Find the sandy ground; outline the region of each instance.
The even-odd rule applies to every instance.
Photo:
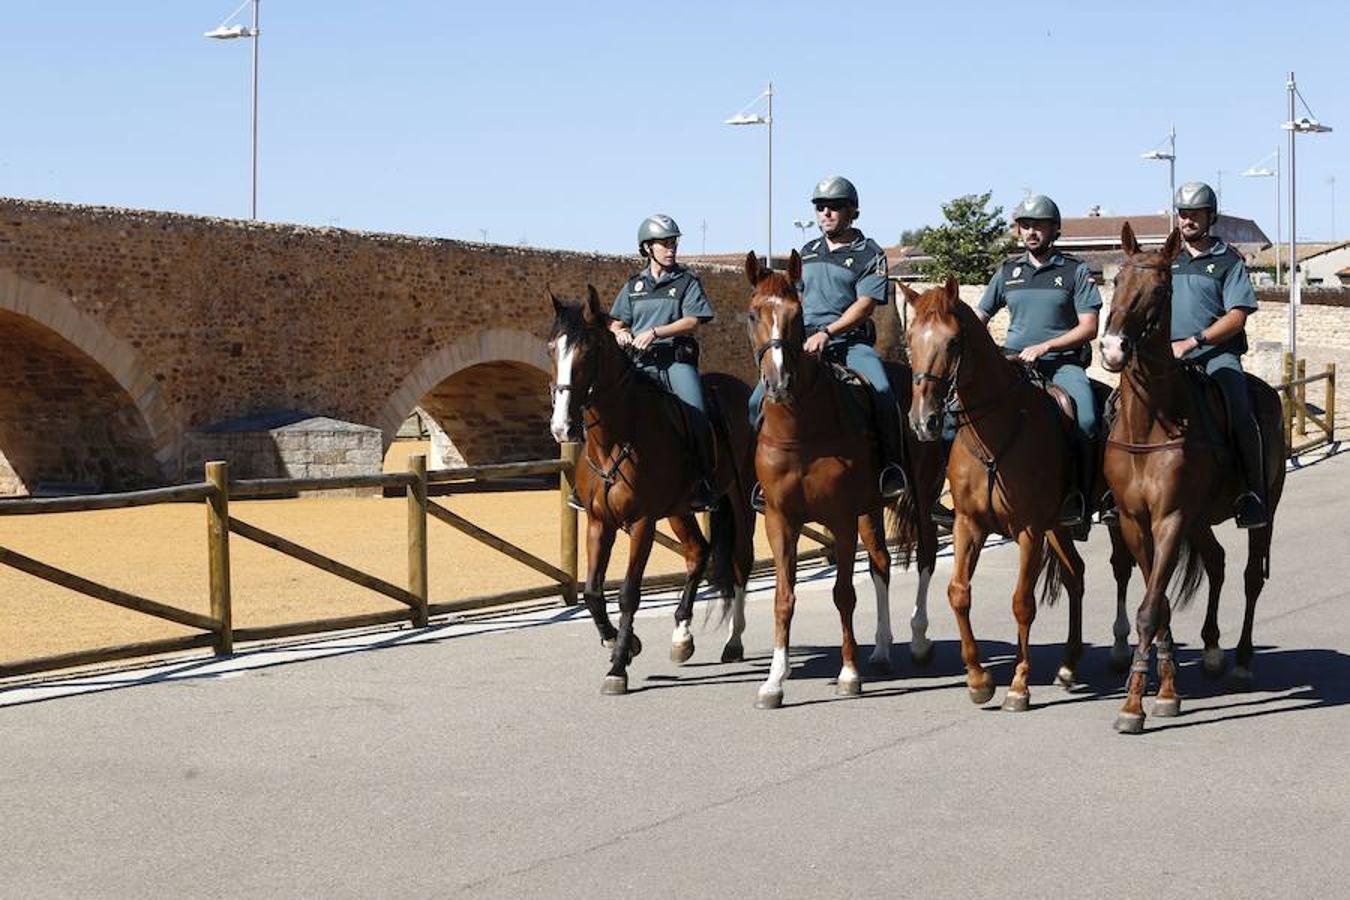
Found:
[[[21,517],[0,517],[0,545],[97,582],[188,610],[209,613],[205,507],[200,504],[175,504],[133,509]],[[0,661],[6,662],[111,645],[192,634],[193,630],[99,602],[7,567],[0,567]],[[406,584],[406,504],[402,498],[305,498],[231,503],[231,515],[399,585]],[[396,608],[397,603],[235,535],[230,544],[234,622],[242,628]],[[432,519],[428,524],[430,601],[441,602],[548,584],[546,577]],[[556,490],[524,490],[494,493],[466,493],[432,498],[487,530],[556,565],[559,560],[559,496]],[[658,545],[649,560],[648,575],[682,571],[682,559]],[[385,469],[403,471],[409,454],[426,451],[426,444],[399,442],[389,452]],[[626,538],[620,534],[609,569],[610,578],[621,576],[626,564]],[[770,555],[761,527],[757,540],[757,557]],[[584,531],[580,565],[585,572]]]

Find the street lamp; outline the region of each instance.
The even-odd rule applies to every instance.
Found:
[[[1276,223],[1275,260],[1275,284],[1279,286],[1281,278],[1281,246],[1282,242],[1281,221],[1280,150],[1278,146],[1274,151],[1240,174],[1244,177],[1274,177],[1276,188]],[[1266,168],[1262,165],[1273,156],[1275,164],[1274,169]]]
[[[251,219],[257,220],[257,185],[258,109],[258,72],[259,50],[259,0],[246,0],[214,30],[203,33],[205,37],[220,40],[247,38],[252,39],[251,170]],[[252,6],[252,19],[253,23],[251,28],[241,25],[226,25],[251,2]]]
[[[768,196],[767,201],[767,229],[766,266],[772,269],[772,200],[773,178],[772,170],[773,126],[773,86],[770,80],[765,91],[756,97],[740,112],[724,121],[723,124],[735,126],[747,125],[752,126],[763,125],[767,127],[768,162],[767,167]],[[767,114],[763,116],[746,112],[750,107],[767,97]]]
[[[1166,152],[1156,149],[1141,154],[1141,158],[1148,160],[1165,160],[1169,162],[1169,193],[1166,207],[1168,211],[1169,233],[1173,229],[1175,222],[1174,198],[1175,194],[1175,162],[1176,158],[1175,141],[1176,133],[1174,124],[1170,129],[1167,139],[1169,144],[1169,150]]]
[[[1290,289],[1288,303],[1288,351],[1296,361],[1297,309],[1300,304],[1300,290],[1298,273],[1296,225],[1296,136],[1301,133],[1308,134],[1330,133],[1332,128],[1321,123],[1314,117],[1297,89],[1294,72],[1290,71],[1287,82],[1288,118],[1281,127],[1288,132],[1290,215],[1289,257],[1290,263]],[[1302,102],[1307,115],[1295,120],[1295,96]]]
[[[801,231],[801,236],[804,244],[807,232],[817,224],[812,220],[798,220],[794,220],[792,224]]]

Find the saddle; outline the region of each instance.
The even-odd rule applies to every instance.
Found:
[[[880,435],[876,433],[875,423],[878,410],[876,393],[869,382],[854,370],[843,364],[841,360],[847,348],[843,345],[828,347],[822,358],[835,390],[842,402],[838,404],[849,421],[840,421],[840,426],[863,430],[871,434],[874,440],[880,441]]]

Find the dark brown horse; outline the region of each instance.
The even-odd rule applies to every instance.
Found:
[[[1233,452],[1209,439],[1195,394],[1171,348],[1171,264],[1181,251],[1180,233],[1174,230],[1160,251],[1142,252],[1128,222],[1122,230],[1122,246],[1128,258],[1120,270],[1102,344],[1103,364],[1111,371],[1122,371],[1119,412],[1105,450],[1104,473],[1118,505],[1123,534],[1147,585],[1136,619],[1137,643],[1127,685],[1127,696],[1115,724],[1122,733],[1141,733],[1145,717],[1142,701],[1147,682],[1151,645],[1157,644],[1159,687],[1153,714],[1174,717],[1180,711],[1167,590],[1175,572],[1182,572],[1175,599],[1180,607],[1199,589],[1201,563],[1209,582],[1208,608],[1202,629],[1204,669],[1215,675],[1224,669],[1217,614],[1224,573],[1224,553],[1211,527],[1231,517],[1235,499],[1245,486]],[[1248,558],[1245,573],[1246,606],[1234,673],[1244,680],[1250,678],[1253,618],[1256,603],[1268,574],[1274,515],[1283,486],[1285,454],[1279,397],[1270,386],[1248,374],[1252,408],[1262,431],[1269,526],[1248,530]],[[1206,396],[1212,433],[1227,434],[1226,413],[1216,389]]]
[[[1071,686],[1082,650],[1082,605],[1085,567],[1067,528],[1058,525],[1058,511],[1073,482],[1072,451],[1065,437],[1073,426],[1046,393],[1028,379],[1024,368],[1005,358],[982,322],[960,298],[954,278],[945,284],[920,294],[902,284],[901,288],[914,311],[907,334],[915,384],[910,415],[912,428],[921,440],[939,441],[945,417],[959,401],[957,432],[947,470],[956,517],[953,533],[954,570],[947,594],[959,626],[970,700],[981,705],[994,695],[993,677],[982,667],[970,622],[971,582],[983,545],[991,532],[1013,537],[1020,550],[1020,568],[1012,599],[1019,632],[1016,669],[1002,708],[1017,712],[1029,708],[1029,634],[1036,612],[1035,586],[1044,573],[1041,600],[1053,601],[1062,583],[1070,598],[1069,634],[1057,680]],[[1130,577],[1128,556],[1122,552],[1112,555],[1120,595]]]
[[[555,321],[551,342],[557,368],[551,431],[559,442],[584,438],[584,449],[576,471],[577,492],[587,509],[588,570],[583,595],[604,644],[612,647],[611,666],[601,686],[604,694],[626,694],[628,664],[642,649],[632,624],[640,602],[641,582],[659,519],[667,518],[684,551],[687,576],[676,611],[671,658],[682,663],[693,654],[692,605],[704,574],[723,597],[722,615],[730,614],[730,633],[722,653],[723,662],[742,659],[745,589],[753,562],[753,512],[749,504],[751,436],[747,420],[749,389],[740,380],[721,374],[703,375],[702,381],[722,412],[714,421],[716,469],[713,485],[720,499],[710,518],[711,549],[688,506],[696,477],[674,398],[640,371],[618,345],[594,288],[588,286],[588,299],[577,305],[553,299]],[[620,622],[616,630],[606,611],[603,591],[605,574],[616,533],[621,527],[630,534],[628,566],[619,596]]]
[[[763,270],[754,252],[746,256],[746,275],[753,289],[747,325],[765,391],[766,402],[755,455],[755,469],[766,500],[765,524],[776,567],[775,626],[771,672],[757,693],[757,708],[778,708],[783,702],[783,682],[789,673],[788,648],[794,606],[798,540],[805,522],[825,524],[833,536],[836,571],[834,599],[842,625],[842,662],[836,689],[842,696],[861,692],[852,621],[856,600],[852,574],[859,537],[865,547],[877,600],[878,628],[872,664],[886,671],[890,666],[889,576],[891,561],[884,530],[883,501],[878,488],[880,457],[875,441],[861,421],[861,409],[847,396],[849,389],[834,378],[826,362],[802,350],[805,338],[801,303],[795,287],[801,276],[801,258],[793,251],[786,275]],[[920,595],[912,621],[911,651],[921,663],[928,655],[926,592],[936,556],[936,531],[926,514],[936,496],[939,463],[936,453],[910,446],[905,469],[911,492],[896,504],[902,550],[906,558],[917,544],[920,560]],[[898,396],[908,396],[908,370],[887,365]]]

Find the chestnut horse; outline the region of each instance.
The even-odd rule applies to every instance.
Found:
[[[1166,592],[1175,572],[1181,572],[1175,603],[1181,607],[1199,588],[1201,562],[1209,583],[1208,606],[1202,632],[1204,669],[1211,674],[1221,674],[1224,664],[1217,614],[1224,573],[1224,553],[1211,527],[1231,517],[1235,499],[1245,486],[1234,452],[1209,440],[1200,424],[1205,417],[1171,348],[1171,264],[1181,251],[1180,233],[1174,230],[1160,251],[1142,252],[1128,222],[1122,229],[1122,246],[1128,258],[1118,273],[1111,309],[1101,343],[1104,367],[1122,373],[1118,414],[1104,453],[1105,476],[1117,502],[1123,534],[1147,584],[1136,618],[1137,644],[1127,681],[1127,695],[1114,726],[1123,733],[1140,733],[1144,726],[1143,694],[1146,688],[1151,645],[1157,643],[1158,692],[1153,715],[1176,716],[1180,710],[1170,622],[1171,608]],[[1254,609],[1268,573],[1274,516],[1283,485],[1285,452],[1279,396],[1273,388],[1249,374],[1247,378],[1253,410],[1261,429],[1270,526],[1248,530],[1248,558],[1244,576],[1246,601],[1242,632],[1236,651],[1237,677],[1250,679]],[[1225,410],[1216,389],[1207,396],[1209,420],[1218,434],[1227,434]]]
[[[1020,548],[1020,568],[1011,603],[1018,626],[1018,650],[1014,673],[1002,709],[1021,712],[1029,707],[1029,633],[1036,614],[1035,584],[1044,575],[1041,600],[1052,603],[1063,585],[1070,597],[1069,633],[1057,681],[1071,687],[1082,650],[1082,599],[1084,591],[1084,563],[1075,546],[1069,529],[1058,524],[1058,512],[1073,482],[1072,452],[1066,437],[1072,427],[1051,398],[1027,377],[1025,369],[1006,358],[981,321],[959,297],[957,281],[950,277],[945,284],[920,294],[901,283],[901,289],[914,311],[907,336],[915,386],[909,420],[919,440],[939,442],[946,414],[956,412],[957,433],[947,470],[956,517],[953,532],[954,570],[947,594],[959,627],[970,700],[980,705],[994,695],[993,677],[982,667],[970,622],[971,582],[982,549],[990,532],[1011,536]],[[1123,596],[1131,567],[1122,548],[1112,556],[1119,596]],[[1113,544],[1119,547],[1119,536],[1112,530]]]
[[[766,497],[765,523],[774,558],[776,575],[774,644],[770,674],[757,693],[756,708],[778,708],[783,702],[783,683],[789,673],[788,646],[795,601],[797,546],[803,524],[811,520],[825,525],[833,535],[836,575],[833,596],[842,623],[842,662],[836,685],[839,695],[854,695],[861,691],[852,621],[856,602],[852,575],[859,536],[866,550],[877,603],[876,642],[870,663],[884,671],[891,669],[891,636],[889,613],[890,554],[886,545],[883,503],[878,486],[880,458],[875,439],[857,418],[862,406],[849,410],[848,388],[834,378],[826,361],[802,351],[805,338],[801,303],[795,286],[801,279],[801,258],[794,250],[785,274],[763,270],[754,252],[746,257],[746,275],[753,288],[747,324],[766,399],[755,455],[755,470]],[[927,636],[926,594],[936,558],[937,531],[926,514],[936,496],[939,463],[936,452],[910,446],[904,470],[911,490],[894,505],[904,558],[918,546],[920,573],[919,597],[911,621],[911,653],[920,664],[928,660],[932,648]],[[887,364],[898,397],[908,396],[908,369]]]
[[[588,298],[578,305],[552,298],[555,320],[550,343],[557,365],[551,431],[559,442],[580,439],[584,431],[584,449],[575,474],[577,492],[586,507],[588,566],[583,596],[605,646],[612,646],[611,666],[601,685],[604,694],[626,694],[628,664],[642,649],[632,623],[640,602],[641,579],[653,544],[658,520],[666,517],[683,549],[687,576],[675,614],[671,659],[681,664],[693,654],[692,605],[704,574],[722,597],[722,616],[730,615],[730,632],[722,652],[723,662],[742,660],[745,590],[753,562],[753,512],[749,504],[751,437],[747,419],[749,388],[731,375],[708,374],[701,377],[723,415],[714,424],[716,468],[713,486],[720,500],[710,517],[711,549],[688,506],[695,479],[687,438],[679,433],[676,399],[637,368],[616,342],[594,287],[588,286]],[[620,624],[615,630],[604,605],[604,578],[618,528],[630,532],[628,567],[619,596]]]

